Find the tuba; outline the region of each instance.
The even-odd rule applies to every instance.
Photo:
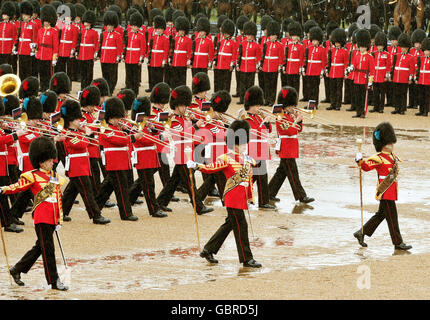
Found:
[[[17,75],[13,74],[6,74],[0,77],[0,96],[3,97],[9,95],[17,95],[19,89],[21,84],[21,80],[20,79]]]

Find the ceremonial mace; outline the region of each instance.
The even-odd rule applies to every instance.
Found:
[[[2,238],[3,249],[5,257],[8,270],[8,273],[11,286],[12,284],[12,280],[11,275],[9,270],[10,268],[8,260],[8,256],[7,253],[5,240],[4,235],[3,227],[0,220],[1,240]]]
[[[360,189],[360,196],[361,214],[361,232],[363,235],[363,204],[362,179],[362,169],[360,165],[359,167],[359,171]],[[357,140],[358,148],[358,152],[361,153],[362,149],[363,139],[359,138]]]
[[[200,253],[200,241],[199,236],[198,221],[196,207],[196,203],[194,190],[193,173],[191,168],[189,168],[190,186],[192,196],[194,213],[195,219],[196,232],[197,236],[198,246],[198,250]],[[192,148],[190,147],[186,147],[184,151],[187,156],[188,160],[192,160]]]

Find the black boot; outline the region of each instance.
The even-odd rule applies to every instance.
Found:
[[[248,261],[243,263],[243,266],[246,267],[258,268],[262,267],[262,265],[253,259],[252,259]]]
[[[25,223],[18,218],[14,217],[12,219],[12,223],[16,225],[24,225]]]
[[[196,213],[199,215],[200,215],[214,211],[214,209],[210,207],[203,206],[201,210]]]
[[[63,284],[59,278],[58,278],[56,282],[52,284],[51,285],[52,289],[55,290],[63,291],[67,291],[69,288]]]
[[[145,202],[139,199],[136,199],[134,204],[138,204],[136,205],[142,204]]]
[[[364,241],[364,236],[361,231],[361,229],[357,231],[353,234],[356,239],[358,240],[359,244],[363,247],[367,247],[367,245]]]
[[[304,197],[304,198],[299,201],[302,203],[309,203],[315,201],[315,199],[313,198],[311,198],[307,196]]]
[[[10,225],[5,227],[3,231],[10,232],[20,233],[24,231],[23,229],[18,227],[13,223],[11,224]]]
[[[214,188],[209,192],[209,196],[214,197],[219,197],[219,193],[217,189],[215,188]]]
[[[172,212],[172,209],[171,209],[166,206],[160,205],[160,209],[165,212]]]
[[[259,205],[260,210],[261,209],[264,209],[273,210],[277,208],[273,205],[269,204],[261,204],[263,205]]]
[[[181,200],[177,197],[173,196],[170,201],[173,202],[178,202]]]
[[[209,263],[213,263],[214,264],[218,263],[218,260],[213,257],[213,253],[208,252],[206,249],[203,249],[200,254],[200,257],[205,258]]]
[[[131,215],[125,218],[121,218],[121,220],[128,221],[137,221],[138,219],[138,217],[133,215]]]
[[[96,224],[100,224],[102,225],[110,223],[110,220],[100,215],[99,217],[93,218],[93,223]]]
[[[159,210],[153,214],[151,214],[152,217],[156,217],[160,218],[167,217],[168,215],[162,211],[160,210]]]
[[[67,216],[63,216],[63,221],[66,222],[70,222],[72,220],[71,217]]]
[[[105,204],[106,209],[107,208],[111,208],[115,206],[116,206],[116,204],[111,202],[108,200],[107,200]]]
[[[410,249],[413,247],[410,245],[406,245],[406,244],[402,242],[401,244],[397,245],[395,245],[395,249],[399,250],[403,250],[405,251]]]
[[[25,285],[23,281],[21,281],[20,271],[19,273],[15,268],[16,267],[11,267],[9,270],[10,273],[12,277],[16,284],[20,285],[18,286],[23,286]]]

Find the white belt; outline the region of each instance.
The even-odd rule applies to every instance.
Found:
[[[267,139],[259,140],[261,139],[253,139],[249,140],[250,144],[252,142],[258,143],[262,143],[266,142],[267,144]]]
[[[127,47],[127,51],[139,51],[142,49],[140,48],[131,48]]]
[[[164,53],[164,50],[152,50],[153,53]]]
[[[249,183],[247,182],[242,182],[238,185],[242,186],[247,187],[249,186]]]
[[[227,144],[224,142],[211,142],[213,143],[208,143],[205,147],[205,158],[211,158],[212,152],[212,146],[217,146],[217,145],[221,146],[225,146]]]
[[[93,44],[89,44],[81,43],[80,46],[83,47],[92,47],[95,45]]]
[[[135,148],[131,155],[131,164],[134,165],[138,163],[138,159],[137,154],[138,151],[152,150],[156,150],[157,149],[155,145],[153,146],[143,147],[139,148]]]
[[[73,41],[67,40],[60,40],[60,43],[65,43],[69,44],[73,43]]]
[[[395,70],[401,70],[408,71],[409,69],[410,68],[400,67],[395,67]]]
[[[319,60],[308,60],[308,63],[320,63],[323,61]]]
[[[0,41],[10,41],[14,39],[11,38],[0,38]]]
[[[430,70],[420,70],[420,73],[430,73]]]
[[[339,66],[344,66],[344,64],[342,63],[334,63],[332,64],[330,65],[332,66],[336,66],[334,67]]]
[[[287,138],[297,138],[297,135],[287,136],[289,135],[283,135],[279,136],[280,139]]]
[[[195,52],[194,54],[197,55],[208,56],[208,53]]]
[[[6,151],[4,152],[0,152],[0,156],[7,156],[8,154],[8,152]]]
[[[152,146],[137,148],[135,148],[134,151],[142,151],[151,150],[155,150],[158,148],[154,145]]]
[[[382,67],[375,67],[375,70],[384,70],[387,68],[384,66]]]
[[[181,50],[174,50],[174,53],[178,53],[176,54],[183,53],[187,53],[187,51]]]
[[[229,53],[219,52],[219,55],[226,56],[232,56],[232,53]]]
[[[87,151],[86,153],[74,154],[70,154],[65,157],[65,171],[69,171],[70,167],[70,159],[74,158],[83,157],[89,157],[89,153]]]
[[[191,143],[194,141],[190,140],[178,140],[174,141],[175,146],[177,144],[179,144]]]
[[[104,148],[103,152],[104,151],[106,152],[113,151],[128,151],[128,147],[116,147],[112,148]]]
[[[53,197],[49,197],[45,199],[44,202],[53,203],[57,203],[57,199]]]
[[[18,157],[18,169],[21,171],[23,171],[23,159],[26,155],[28,158],[29,154],[30,153],[23,153],[19,156]]]
[[[257,58],[255,57],[242,57],[242,60],[254,60]]]
[[[103,47],[102,45],[102,49],[107,50],[111,49],[114,50],[112,49],[117,49],[117,47]]]
[[[287,61],[298,62],[301,60],[299,59],[287,59]]]
[[[21,38],[19,38],[19,41],[23,41],[21,42],[27,41],[31,41],[31,39]]]
[[[380,176],[377,178],[381,179],[385,179],[387,177],[385,176]]]
[[[265,59],[272,60],[279,59],[279,57],[277,57],[265,56]]]

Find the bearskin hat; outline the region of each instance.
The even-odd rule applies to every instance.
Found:
[[[110,25],[114,26],[115,29],[118,26],[119,22],[118,17],[116,13],[112,11],[106,11],[103,17],[103,21],[105,26]]]
[[[50,82],[49,88],[54,91],[58,94],[66,94],[70,93],[71,88],[71,84],[69,76],[64,72],[57,72],[51,77]]]
[[[136,11],[135,13],[131,14],[129,21],[129,25],[132,26],[136,26],[140,28],[141,27],[143,23],[143,19],[142,15],[138,12]]]
[[[82,19],[84,15],[87,10],[85,6],[84,5],[80,3],[76,3],[75,6],[76,13],[76,17],[80,17]]]
[[[422,42],[422,46],[421,48],[424,52],[426,50],[430,51],[430,38],[429,37],[425,38]]]
[[[57,15],[56,10],[53,6],[49,4],[46,4],[42,7],[41,12],[41,20],[42,24],[45,22],[49,22],[51,26],[52,27],[54,27],[56,25],[57,19]]]
[[[178,106],[190,106],[192,98],[192,94],[191,91],[188,86],[184,85],[182,85],[172,90],[170,100],[170,107],[173,111]]]
[[[65,128],[69,128],[69,123],[77,119],[83,118],[82,117],[81,107],[79,103],[80,102],[74,101],[76,100],[66,99],[62,104],[60,109],[61,113],[61,117],[64,119],[65,123]]]
[[[199,72],[194,75],[192,79],[192,93],[195,94],[206,91],[209,91],[211,87],[209,78],[207,74],[203,72]]]
[[[151,9],[151,10],[149,14],[149,19],[151,23],[153,22],[155,17],[158,16],[163,16],[163,12],[159,9],[158,8],[155,8]]]
[[[209,20],[205,17],[199,18],[196,25],[196,31],[198,32],[203,31],[207,33],[205,34],[209,34],[210,32],[210,24]]]
[[[327,38],[330,36],[334,29],[339,28],[339,27],[338,23],[337,23],[333,21],[329,21],[326,26],[326,32]]]
[[[125,114],[125,109],[124,104],[122,100],[116,97],[112,97],[108,99],[103,103],[103,110],[105,110],[105,118],[106,122],[113,118],[124,118]]]
[[[231,150],[233,150],[235,145],[240,145],[247,144],[249,143],[249,139],[250,125],[247,120],[235,120],[229,127],[227,130],[226,134],[226,138],[227,148]]]
[[[169,7],[165,12],[164,15],[164,19],[165,17],[166,22],[171,22],[175,21],[173,19],[173,14],[175,10],[175,9]]]
[[[80,96],[80,101],[81,107],[94,106],[96,106],[100,105],[100,101],[101,95],[99,88],[95,86],[90,85],[92,86],[87,86],[82,92]]]
[[[185,17],[185,13],[183,11],[179,10],[175,10],[175,11],[172,16],[174,22],[175,22],[177,18],[183,16],[181,17]],[[189,22],[190,24],[190,21]]]
[[[295,21],[293,22],[292,22],[288,25],[288,29],[287,30],[290,36],[297,36],[301,37],[302,35],[302,29],[300,23],[299,23]]]
[[[20,107],[20,103],[19,98],[15,95],[8,95],[4,97],[3,96],[2,102],[4,106],[4,114],[7,115],[12,115],[12,110],[13,110]]]
[[[310,41],[317,40],[321,43],[323,40],[323,33],[322,29],[318,26],[311,28],[309,33],[310,35],[309,39]]]
[[[84,23],[86,22],[92,24],[90,25],[94,25],[96,22],[96,16],[94,12],[89,10],[87,10],[84,14],[82,20],[83,24]]]
[[[345,30],[341,28],[338,28],[334,30],[333,31],[331,34],[331,41],[334,45],[337,42],[341,44],[342,47],[345,46],[346,42],[346,34]]]
[[[242,15],[238,17],[236,21],[236,26],[238,30],[242,31],[244,27],[244,24],[249,21],[249,18],[245,16]]]
[[[194,28],[197,26],[197,23],[200,18],[207,18],[207,16],[206,15],[202,13],[198,13],[194,18],[193,24]]]
[[[5,74],[9,74],[13,73],[13,69],[11,65],[6,63],[1,65],[0,66],[0,76],[1,76]]]
[[[1,14],[4,14],[10,17],[12,19],[15,14],[15,4],[11,1],[7,1],[3,3],[1,7]]]
[[[111,95],[109,87],[107,81],[103,78],[96,78],[98,79],[94,79],[91,83],[91,86],[95,86],[99,89],[101,97],[109,96]]]
[[[279,37],[280,33],[280,26],[278,22],[274,20],[272,20],[267,26],[267,36],[269,37],[273,35],[275,35]]]
[[[229,92],[225,90],[220,90],[222,91],[215,92],[210,100],[213,110],[217,112],[225,112],[227,111],[232,99]]]
[[[151,92],[150,98],[150,102],[159,104],[163,104],[163,105],[168,103],[170,98],[170,87],[167,83],[161,82],[156,84],[153,88]]]
[[[117,5],[113,4],[108,7],[107,11],[112,11],[116,13],[118,17],[118,21],[119,23],[121,22],[122,12],[121,8]]]
[[[298,94],[295,88],[289,86],[285,86],[279,91],[277,99],[277,103],[283,105],[283,107],[293,106],[297,106],[298,102]]]
[[[129,89],[122,89],[119,93],[118,91],[117,97],[123,101],[125,110],[131,110],[132,106],[133,103],[136,97],[136,96],[133,90]]]
[[[42,93],[40,97],[40,101],[42,105],[43,111],[45,113],[55,113],[58,102],[57,99],[57,95],[54,91],[50,90],[46,90],[46,91]]]
[[[389,144],[393,143],[393,144],[397,142],[397,140],[396,135],[392,126],[389,122],[381,122],[375,129],[372,136],[373,136],[373,143],[377,152],[381,152],[383,147]]]
[[[246,92],[244,98],[244,104],[245,110],[249,110],[250,107],[255,106],[263,105],[264,103],[264,97],[263,90],[258,86],[251,86]]]
[[[357,45],[359,48],[362,47],[367,47],[369,50],[371,45],[371,40],[369,31],[366,29],[360,29],[356,31],[355,36],[357,41]]]
[[[190,24],[188,19],[184,16],[179,16],[175,21],[175,28],[177,31],[181,30],[185,31],[185,34],[188,34],[190,29]]]
[[[412,33],[411,40],[411,44],[413,45],[418,42],[421,43],[426,37],[427,36],[425,31],[421,29],[417,29]]]
[[[390,41],[395,40],[397,40],[400,35],[402,32],[399,26],[393,26],[389,29],[388,34],[388,38]]]
[[[229,19],[226,19],[223,23],[221,27],[221,33],[223,34],[227,34],[231,36],[233,36],[235,32],[235,25],[233,21]]]
[[[57,151],[53,140],[47,137],[43,136],[39,136],[30,143],[29,152],[29,158],[32,165],[34,169],[40,169],[40,163],[53,159],[57,159]]]
[[[42,119],[43,113],[43,108],[39,98],[38,98],[34,96],[30,96],[32,97],[28,97],[23,100],[23,112],[25,112],[26,113],[29,120],[38,119]]]
[[[217,24],[217,28],[220,29],[224,21],[228,19],[229,18],[225,15],[221,15],[218,17]]]
[[[130,19],[131,15],[137,12],[138,12],[138,10],[134,8],[131,8],[127,10],[126,19],[126,20],[128,24],[130,23]]]
[[[74,4],[70,3],[67,3],[63,5],[67,6],[70,11],[69,12],[70,12],[70,16],[72,21],[76,18],[76,9]],[[68,12],[66,12],[64,13],[68,14]]]
[[[411,46],[411,40],[408,34],[404,33],[402,33],[398,38],[398,45],[399,47],[403,47],[410,48]]]
[[[142,17],[145,16],[145,12],[142,7],[136,4],[133,4],[131,7],[131,9],[137,10],[142,16]]]
[[[311,19],[312,20],[307,20],[304,24],[304,30],[307,35],[313,27],[318,26],[318,23],[315,21]]]
[[[243,28],[244,35],[251,35],[255,37],[256,37],[257,33],[257,26],[253,21],[249,21],[244,24],[244,30]]]
[[[56,9],[56,12],[60,6],[61,4],[62,6],[62,2],[60,1],[53,1],[49,3]],[[63,12],[59,13],[58,11],[57,14],[60,15],[64,13],[64,12],[64,10],[62,10]]]
[[[273,21],[272,17],[268,15],[264,15],[261,19],[260,23],[261,27],[261,30],[266,30],[269,23],[269,22]]]
[[[17,20],[20,16],[21,15],[19,3],[17,2],[13,2],[15,7],[14,19]]]
[[[376,34],[381,31],[383,30],[379,27],[379,26],[375,24],[371,24],[369,31],[371,36],[371,39],[375,39]]]
[[[153,22],[155,30],[156,29],[166,29],[166,22],[163,16],[155,16]]]
[[[20,99],[27,98],[25,97],[35,96],[38,94],[39,88],[39,80],[35,77],[32,76],[25,78],[21,83],[18,94]]]
[[[20,8],[21,14],[25,14],[31,16],[33,13],[34,9],[32,3],[28,1],[23,1],[20,6]]]
[[[350,25],[349,24],[348,31],[348,38],[350,38],[351,39],[354,33],[358,28],[358,26],[356,22],[355,22]]]
[[[288,32],[288,28],[289,24],[293,22],[293,21],[295,21],[290,18],[287,18],[283,20],[282,23],[282,31],[284,32]]]
[[[142,96],[136,98],[133,103],[131,115],[131,119],[134,121],[136,117],[136,114],[140,113],[144,113],[147,117],[151,115],[151,103],[148,97],[142,97]]]
[[[387,45],[387,37],[384,32],[378,32],[375,37],[375,45],[378,46],[383,46],[385,48]]]
[[[40,9],[40,4],[38,0],[30,0],[31,3],[33,7],[33,13],[38,14],[36,15],[40,15],[41,7]]]

